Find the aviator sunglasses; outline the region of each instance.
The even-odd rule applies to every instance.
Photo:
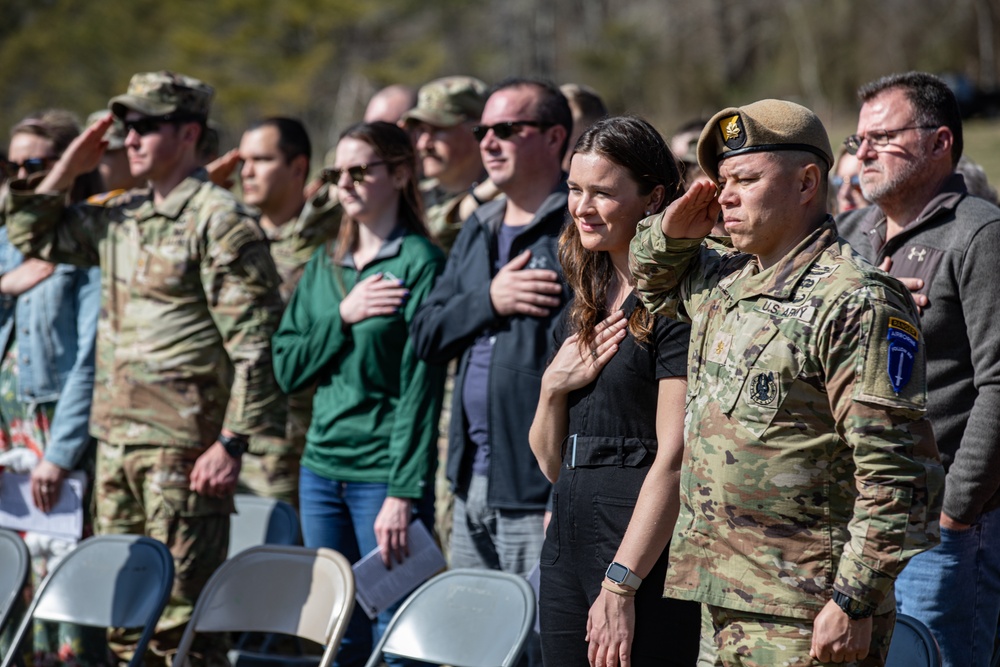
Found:
[[[324,169],[322,173],[322,177],[325,182],[336,185],[339,181],[342,173],[346,171],[351,181],[357,184],[363,181],[369,169],[376,166],[388,164],[384,161],[377,161],[345,168],[346,169],[330,168]]]
[[[536,127],[540,130],[544,130],[552,126],[552,124],[535,121],[525,120],[523,121],[511,121],[499,123],[490,126],[484,125],[477,125],[472,128],[473,134],[479,143],[484,140],[491,129],[498,140],[506,140],[515,134],[524,126]]]

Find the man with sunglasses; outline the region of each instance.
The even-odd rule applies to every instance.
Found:
[[[309,259],[317,248],[336,236],[339,226],[341,211],[336,196],[331,196],[330,185],[322,186],[307,202],[304,192],[312,156],[310,139],[302,123],[294,118],[270,117],[254,123],[243,133],[239,146],[241,188],[244,202],[260,210],[260,224],[269,241],[269,248],[281,278],[280,291],[283,303],[287,305]],[[305,445],[305,437],[311,418],[314,386],[288,396],[288,421],[283,436],[253,436],[240,473],[238,491],[282,500],[298,507],[299,462]]]
[[[897,581],[898,611],[918,618],[929,626],[942,650],[945,666],[975,667],[990,664],[1000,613],[1000,360],[1000,330],[997,326],[995,292],[1000,279],[1000,208],[968,194],[962,176],[954,173],[963,149],[961,117],[953,94],[941,79],[927,73],[913,72],[888,76],[861,87],[858,131],[844,142],[861,163],[860,184],[863,195],[876,205],[838,218],[838,229],[859,253],[907,283],[920,307],[927,354],[928,411],[947,474],[941,525],[941,545],[912,559]]]
[[[552,352],[554,328],[566,299],[556,245],[566,216],[567,190],[561,166],[573,120],[565,97],[551,83],[513,78],[496,85],[488,96],[479,125],[474,128],[487,174],[505,196],[479,207],[465,222],[452,249],[444,272],[414,319],[411,334],[419,357],[440,364],[460,356],[452,407],[447,474],[456,494],[451,550],[452,567],[483,567],[525,574],[537,563],[543,538],[543,516],[551,487],[536,464],[528,443],[528,433],[540,391],[541,374]],[[536,640],[528,651],[534,665],[541,659]]]
[[[425,179],[420,186],[428,227],[436,241],[447,251],[451,248],[464,220],[479,205],[496,197],[500,192],[486,177],[479,151],[479,140],[473,134],[473,127],[479,122],[485,100],[486,84],[476,78],[465,76],[451,76],[432,81],[419,88],[417,105],[403,115],[402,122],[412,137]]]
[[[56,161],[33,195],[23,190],[23,182],[12,183],[9,221],[10,239],[28,256],[102,268],[102,294],[91,432],[99,441],[96,487],[96,527],[100,533],[143,533],[167,543],[175,559],[175,582],[171,599],[158,624],[146,663],[162,661],[176,646],[203,585],[226,556],[234,489],[249,434],[283,434],[286,405],[272,378],[270,338],[280,318],[279,279],[263,233],[250,212],[223,189],[212,184],[198,162],[196,148],[209,111],[212,89],[198,80],[165,71],[133,75],[127,93],[110,100],[111,113],[124,122],[131,174],[149,184],[98,205],[65,206],[62,194],[77,174],[95,168],[105,148],[103,137],[113,121],[109,115],[88,128]],[[197,652],[205,662],[226,661],[220,640],[209,635],[199,635]],[[128,655],[131,636],[116,630],[110,639],[123,660]]]

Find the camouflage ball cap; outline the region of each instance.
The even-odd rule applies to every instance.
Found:
[[[123,119],[129,110],[149,116],[163,116],[169,114],[180,114],[207,118],[214,91],[210,86],[196,79],[167,71],[133,74],[126,94],[113,97],[109,103],[109,108],[116,117]]]
[[[426,84],[419,89],[417,106],[403,114],[403,122],[413,121],[424,122],[437,127],[452,127],[469,120],[479,120],[485,103],[487,87],[485,83],[473,77],[463,76],[453,76],[437,79]]]
[[[113,122],[104,135],[104,140],[108,142],[107,149],[111,151],[123,149],[125,140],[127,133],[121,119],[116,117]],[[99,110],[92,113],[88,116],[86,124],[88,127],[107,116],[108,110]]]
[[[718,165],[723,159],[748,153],[790,150],[810,152],[824,159],[829,170],[833,163],[832,149],[826,130],[819,118],[806,107],[785,100],[765,99],[740,108],[730,107],[715,114],[702,131],[697,148],[698,162],[704,172],[714,181],[718,179]]]

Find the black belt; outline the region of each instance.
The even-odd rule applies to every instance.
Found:
[[[603,466],[640,467],[646,464],[647,455],[651,458],[657,450],[657,440],[617,436],[605,437],[572,434],[563,439],[562,460],[566,467],[570,469],[585,466]]]

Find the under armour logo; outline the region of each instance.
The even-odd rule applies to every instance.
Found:
[[[908,254],[907,259],[910,260],[917,259],[918,262],[923,262],[928,249],[924,248],[919,250],[915,247],[911,247]]]

